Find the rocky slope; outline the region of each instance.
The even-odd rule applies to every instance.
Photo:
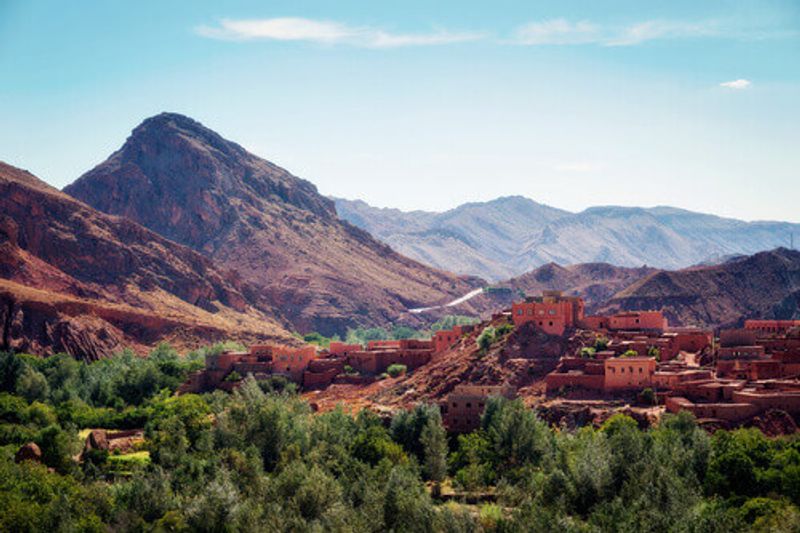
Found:
[[[603,262],[632,267],[647,265],[664,269],[678,269],[705,262],[718,262],[718,258],[740,254],[750,254],[784,245],[792,232],[800,236],[800,225],[781,222],[747,222],[668,207],[644,208],[630,207],[594,207],[578,213],[572,213],[548,207],[520,197],[506,197],[489,202],[467,204],[443,213],[417,212],[405,213],[397,210],[373,208],[362,202],[335,200],[340,216],[365,229],[404,254],[432,265],[464,274],[477,274],[494,281],[520,275],[547,263],[570,264]]]
[[[418,402],[435,403],[443,400],[458,384],[511,385],[517,388],[519,395],[532,405],[544,400],[544,377],[557,366],[562,354],[575,352],[581,346],[594,341],[594,335],[586,332],[575,332],[569,337],[549,336],[537,330],[529,323],[498,337],[490,348],[484,352],[477,347],[476,339],[485,327],[499,328],[510,321],[507,317],[497,317],[480,325],[448,350],[438,354],[426,365],[410,373],[397,378],[388,378],[366,385],[333,385],[325,390],[308,392],[304,396],[320,410],[330,410],[341,404],[356,411],[361,408],[369,408],[379,411],[388,411],[398,408],[409,408]]]
[[[663,309],[671,322],[684,325],[729,326],[738,325],[748,318],[774,318],[779,319],[800,318],[800,252],[783,248],[778,249],[728,261],[719,265],[704,267],[696,267],[679,271],[664,271],[655,273],[636,282],[613,296],[603,310],[608,311],[623,309]]]
[[[143,121],[119,150],[64,191],[106,213],[125,216],[168,238],[189,246],[236,273],[254,289],[244,296],[280,309],[297,330],[342,333],[349,327],[402,321],[412,325],[421,319],[407,309],[443,303],[461,295],[480,284],[480,280],[462,278],[424,266],[397,253],[362,230],[338,218],[332,201],[319,195],[314,185],[248,152],[186,116],[165,113]]]
[[[289,334],[271,315],[271,308],[256,309],[249,305],[237,282],[191,249],[172,242],[127,219],[105,215],[51,187],[24,171],[0,162],[0,350],[9,349],[38,353],[65,351],[79,358],[96,359],[123,347],[143,348],[166,339],[180,347],[197,345],[232,337],[251,339],[289,338]]]

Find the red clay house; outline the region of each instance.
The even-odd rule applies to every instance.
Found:
[[[563,335],[566,328],[576,327],[583,321],[585,308],[583,300],[578,297],[567,297],[562,295],[561,291],[543,291],[543,295],[539,297],[528,297],[522,302],[516,302],[512,304],[512,316],[514,324],[518,326],[525,323],[532,322],[546,333],[553,335]]]

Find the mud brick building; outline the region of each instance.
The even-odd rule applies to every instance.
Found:
[[[444,425],[448,431],[459,433],[470,432],[478,428],[488,399],[493,396],[498,396],[513,399],[516,394],[516,388],[506,385],[483,385],[461,384],[456,386],[453,390],[440,405]]]

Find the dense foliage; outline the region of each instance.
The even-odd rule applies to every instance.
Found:
[[[184,531],[688,531],[798,531],[800,524],[800,439],[766,437],[757,430],[718,431],[712,436],[699,429],[690,415],[666,416],[658,427],[643,431],[632,418],[616,414],[597,430],[589,427],[571,431],[550,427],[519,401],[492,398],[487,404],[479,431],[447,438],[437,406],[421,405],[385,421],[366,411],[353,416],[341,410],[317,414],[284,383],[258,383],[246,376],[237,392],[174,396],[173,391],[204,354],[180,357],[164,345],[145,359],[126,353],[92,364],[77,363],[64,355],[43,359],[0,353],[0,531]],[[75,459],[82,446],[77,431],[90,427],[145,427],[145,450],[129,456],[84,455],[82,462]],[[14,462],[13,454],[29,440],[41,446],[44,464]],[[125,471],[114,465],[126,459]],[[146,453],[150,460],[135,460]]]

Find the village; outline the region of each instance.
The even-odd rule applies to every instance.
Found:
[[[541,296],[524,298],[494,317],[518,328],[525,326],[552,337],[563,337],[580,332],[583,340],[574,352],[562,353],[554,370],[544,377],[546,397],[573,399],[577,401],[626,399],[637,405],[658,406],[670,413],[689,411],[702,421],[736,424],[773,409],[795,416],[800,414],[800,320],[746,320],[742,328],[715,331],[691,326],[671,326],[661,310],[619,312],[608,316],[586,315],[584,301],[578,296],[566,296],[558,291],[545,291]],[[178,393],[234,390],[248,374],[258,380],[280,374],[306,391],[323,390],[334,384],[366,385],[385,378],[413,372],[468,340],[473,342],[481,326],[475,325],[435,331],[431,339],[374,340],[365,345],[331,342],[327,350],[312,346],[253,345],[248,351],[231,351],[207,356],[204,369],[191,375]],[[453,433],[469,432],[478,427],[487,399],[492,396],[516,397],[516,388],[508,383],[458,383],[439,402],[445,426]]]

